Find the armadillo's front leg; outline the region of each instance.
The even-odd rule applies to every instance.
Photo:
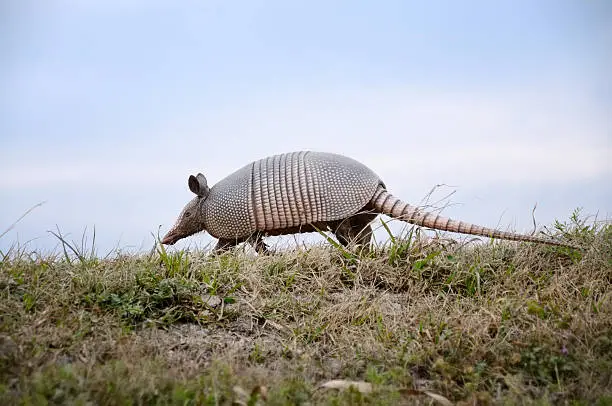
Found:
[[[220,254],[228,250],[237,245],[237,241],[235,240],[223,239],[219,239],[218,242],[213,250],[214,255],[215,254]]]
[[[249,237],[249,241],[255,249],[260,255],[265,254],[270,254],[269,247],[264,243],[263,239],[263,235],[259,233],[254,234],[250,239]]]

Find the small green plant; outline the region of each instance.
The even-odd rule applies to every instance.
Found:
[[[255,343],[249,355],[249,361],[256,364],[260,364],[264,362],[265,360],[265,356],[261,348],[258,344],[259,343]]]
[[[36,298],[33,294],[26,292],[23,296],[23,302],[24,308],[27,312],[31,312],[34,308],[36,304]]]
[[[159,256],[159,259],[169,277],[173,277],[179,275],[186,275],[189,270],[189,256],[185,251],[181,250],[174,252],[170,253],[166,250],[165,246],[158,241],[156,245],[157,245],[157,252]]]
[[[358,257],[332,238],[332,237],[323,231],[318,229],[315,227],[316,231],[325,238],[328,243],[332,245],[333,248],[337,250],[345,259],[349,261],[349,264],[353,265],[357,264]]]
[[[570,216],[569,221],[564,221],[554,220],[553,228],[564,237],[570,240],[575,240],[580,243],[587,243],[592,242],[596,234],[597,228],[596,222],[589,222],[589,218],[581,216],[582,208],[576,208]]]
[[[527,301],[527,312],[530,314],[535,315],[541,319],[545,319],[547,315],[547,313],[544,307],[540,305],[537,301],[532,300],[528,300],[530,301]]]
[[[528,374],[531,379],[540,384],[546,384],[551,383],[561,388],[565,379],[573,379],[576,375],[576,369],[575,362],[571,354],[556,353],[549,348],[544,346],[533,345],[524,350],[521,354],[521,365]]]
[[[434,259],[440,255],[441,251],[437,250],[429,252],[422,258],[416,260],[411,264],[411,268],[412,272],[417,274],[421,278],[426,267],[432,265]]]
[[[57,232],[51,231],[47,231],[58,239],[61,243],[65,261],[70,264],[73,262],[69,251],[75,256],[83,267],[95,267],[98,263],[97,253],[95,248],[96,232],[94,227],[92,231],[92,239],[90,248],[88,250],[87,228],[83,231],[80,247],[74,241],[71,245],[61,233],[58,226]]]
[[[398,266],[409,257],[415,236],[414,233],[414,228],[411,228],[406,238],[404,239],[397,239],[392,233],[388,225],[385,221],[381,219],[382,224],[389,237],[390,243],[388,249],[388,260],[390,265],[394,266]]]
[[[481,294],[481,273],[482,271],[479,265],[474,264],[469,267],[468,273],[466,279],[466,284],[465,288],[468,296],[476,296]]]

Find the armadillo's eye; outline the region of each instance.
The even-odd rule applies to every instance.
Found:
[[[190,217],[191,216],[191,212],[186,212],[185,215],[185,217]]]

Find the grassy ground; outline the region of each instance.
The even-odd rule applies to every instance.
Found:
[[[460,245],[441,240],[427,240],[415,235],[359,255],[328,245],[258,257],[237,251],[218,256],[199,253],[159,251],[148,256],[118,255],[103,260],[79,250],[77,255],[44,256],[14,250],[0,256],[0,404],[362,404],[612,404],[612,225],[588,225],[575,218],[567,224],[557,224],[557,233],[585,247],[583,253],[544,245],[506,243]]]

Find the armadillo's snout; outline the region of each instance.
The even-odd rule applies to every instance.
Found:
[[[177,234],[177,233],[172,230],[166,234],[161,241],[162,244],[167,245],[172,245],[176,243],[180,238]]]

